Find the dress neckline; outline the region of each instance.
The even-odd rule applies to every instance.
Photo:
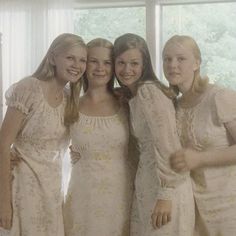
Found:
[[[54,107],[55,106],[50,105],[46,98],[45,98],[42,86],[40,83],[40,80],[36,79],[38,78],[33,77],[37,82],[40,89],[40,92],[44,101],[47,105],[48,106],[52,109],[56,109],[55,110],[59,108],[64,104],[65,100],[65,96],[64,91],[62,92],[63,96],[61,103]]]
[[[100,115],[101,116],[95,115],[97,116],[89,115],[85,114],[79,111],[79,115],[84,117],[91,118],[108,119],[113,118],[117,116],[118,116],[118,115],[120,112],[122,108],[121,105],[117,111],[115,111],[117,112],[111,115],[102,116]]]

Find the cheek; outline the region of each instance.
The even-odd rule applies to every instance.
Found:
[[[140,67],[138,68],[136,73],[138,77],[141,77],[143,72],[143,67]]]
[[[86,63],[85,63],[81,66],[82,68],[82,72],[86,72],[85,71],[87,67]]]
[[[115,66],[115,73],[119,79],[119,76],[122,70],[119,66]]]

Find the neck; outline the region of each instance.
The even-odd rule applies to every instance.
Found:
[[[66,82],[58,80],[55,78],[50,80],[49,79],[49,84],[50,90],[55,91],[62,91],[64,88],[67,82],[65,81]]]
[[[106,88],[108,87],[98,87],[94,88],[88,88],[87,92],[85,93],[85,97],[86,96],[92,100],[95,101],[99,101],[103,100],[109,96],[110,97],[112,95],[108,89]]]

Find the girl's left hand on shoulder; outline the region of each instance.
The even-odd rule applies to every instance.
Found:
[[[173,170],[177,172],[183,172],[192,170],[200,167],[200,152],[194,151],[196,150],[186,149],[182,149],[170,155],[170,165]]]

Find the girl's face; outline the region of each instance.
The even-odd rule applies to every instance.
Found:
[[[56,78],[62,82],[63,83],[71,82],[73,83],[78,81],[81,77],[85,71],[86,67],[87,55],[87,51],[85,47],[79,46],[74,46],[65,52],[61,53],[52,56],[51,62],[55,67],[55,72]]]
[[[115,60],[115,73],[117,78],[122,84],[126,86],[130,89],[134,87],[134,85],[138,82],[142,75],[143,69],[143,60],[142,55],[139,49],[135,48],[136,49],[129,49],[124,52],[118,56]]]
[[[178,86],[181,92],[187,92],[191,87],[193,82],[194,76],[194,72],[198,69],[200,65],[200,61],[195,58],[193,52],[189,46],[187,45],[182,44],[178,43],[169,43],[171,44],[167,45],[163,52],[163,67],[164,73],[166,78],[172,86],[173,85]]]
[[[110,80],[112,78],[113,72],[113,68],[111,54],[111,49],[110,49],[103,47],[93,47],[88,50],[88,57],[87,68],[86,73],[89,85],[90,86],[107,86],[107,84]]]

